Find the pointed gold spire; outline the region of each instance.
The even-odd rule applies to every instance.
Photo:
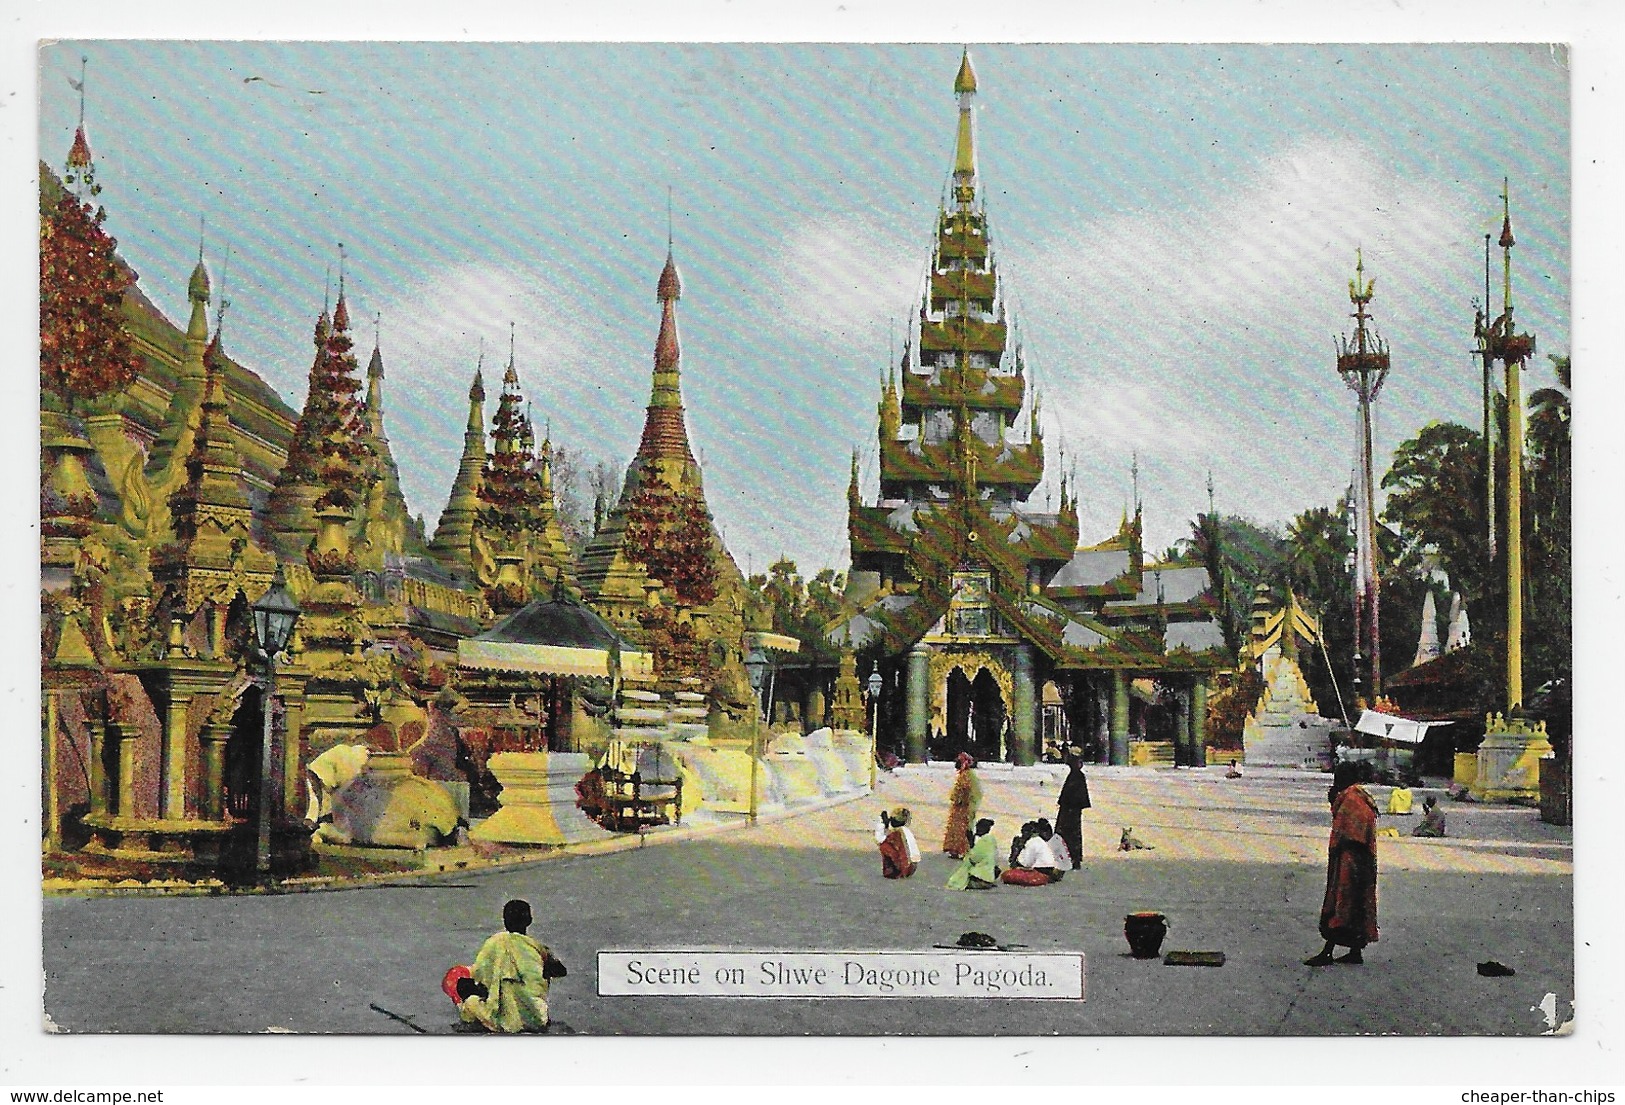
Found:
[[[1509,317],[1513,306],[1511,284],[1511,268],[1510,264],[1511,250],[1515,243],[1510,220],[1509,189],[1509,178],[1504,177],[1501,197],[1503,201],[1503,226],[1498,244],[1503,249],[1504,271],[1504,310]]]
[[[977,90],[976,80],[970,62],[967,49],[962,58],[962,63],[954,86],[959,102],[959,117],[954,170],[956,189],[969,185],[970,181],[962,178],[973,178],[976,172],[971,101]]]
[[[484,351],[482,338],[475,372],[468,395],[470,410],[468,425],[468,431],[483,433],[483,405],[486,395],[483,379],[483,359]]]
[[[977,81],[968,54],[968,47],[964,47],[962,51],[962,58],[961,65],[955,80],[954,91],[958,94],[977,93]]]
[[[667,257],[657,283],[657,300],[661,303],[662,315],[654,353],[655,367],[650,403],[651,407],[681,408],[681,398],[679,382],[680,362],[680,345],[676,315],[676,304],[681,296],[681,284],[670,243]]]

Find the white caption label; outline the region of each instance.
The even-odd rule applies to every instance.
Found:
[[[961,952],[837,951],[654,951],[599,951],[598,956],[598,993],[602,996],[744,997],[749,998],[987,998],[1084,1000],[1084,956],[1080,953]]]

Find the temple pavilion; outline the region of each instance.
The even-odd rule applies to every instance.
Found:
[[[880,730],[909,762],[971,754],[979,759],[1031,764],[1044,750],[1044,730],[1085,746],[1094,759],[1124,764],[1170,750],[1178,763],[1202,763],[1206,692],[1214,672],[1230,669],[1207,571],[1199,562],[1150,563],[1144,554],[1140,503],[1115,534],[1079,547],[1078,490],[1062,480],[1058,510],[1042,512],[1028,502],[1046,471],[1039,400],[1031,388],[996,262],[988,216],[978,188],[974,114],[977,80],[967,51],[953,83],[959,110],[950,190],[936,217],[929,277],[899,365],[889,371],[879,403],[879,493],[874,503],[863,501],[855,455],[848,493],[850,611],[828,629],[828,640],[882,676]],[[833,699],[851,712],[860,664],[844,658]]]

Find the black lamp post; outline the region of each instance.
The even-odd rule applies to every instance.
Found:
[[[754,824],[758,816],[758,758],[760,749],[761,691],[771,661],[761,647],[752,647],[744,662],[750,684],[756,697],[756,705],[753,711],[750,744],[750,773],[749,820]]]
[[[286,651],[301,611],[287,586],[283,566],[279,563],[271,587],[251,608],[257,652],[265,667],[263,682],[263,727],[257,821],[256,871],[261,878],[269,877],[271,849],[271,792],[273,708],[276,656]]]
[[[867,681],[867,688],[871,707],[873,714],[871,729],[870,786],[871,794],[876,790],[877,783],[878,745],[878,724],[880,713],[880,698],[884,684],[884,680],[879,670],[878,660]]]

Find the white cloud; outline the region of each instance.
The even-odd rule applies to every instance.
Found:
[[[1261,162],[1252,173],[1198,207],[1147,207],[1080,223],[1034,250],[1007,243],[1003,265],[1028,339],[1028,358],[1045,395],[1046,416],[1082,466],[1084,499],[1098,498],[1113,525],[1128,484],[1128,453],[1138,450],[1148,507],[1148,541],[1159,545],[1182,535],[1189,518],[1206,507],[1205,468],[1214,468],[1220,509],[1245,508],[1261,520],[1279,520],[1332,497],[1347,483],[1352,453],[1351,397],[1335,375],[1332,335],[1352,331],[1347,292],[1358,244],[1376,284],[1375,313],[1379,329],[1393,340],[1395,369],[1389,387],[1432,389],[1451,398],[1470,334],[1474,263],[1485,212],[1464,209],[1461,187],[1405,177],[1355,140],[1313,136]],[[1415,403],[1378,421],[1388,449],[1432,418],[1464,416],[1436,399],[1430,408]]]
[[[508,357],[509,322],[514,322],[515,362],[527,396],[537,397],[545,375],[562,363],[579,361],[587,341],[575,322],[583,313],[567,309],[545,274],[523,267],[474,262],[445,267],[381,303],[386,425],[411,510],[425,514],[431,530],[448,493],[460,452],[468,411],[467,390],[478,361],[481,338],[485,341],[486,424],[497,398]],[[358,359],[366,365],[365,326],[357,324]],[[549,413],[543,408],[535,415],[540,423]]]
[[[786,236],[773,257],[766,284],[780,324],[804,338],[832,346],[849,347],[853,340],[885,332],[888,319],[901,319],[920,293],[929,254],[929,238],[871,216],[848,215],[820,218],[801,223]]]

